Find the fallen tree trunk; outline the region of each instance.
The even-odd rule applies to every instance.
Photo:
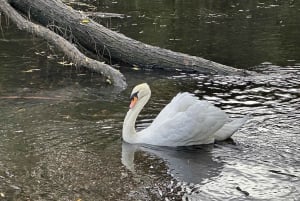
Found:
[[[100,53],[106,58],[145,68],[179,69],[186,70],[191,70],[206,73],[233,74],[245,74],[245,71],[237,69],[201,58],[181,53],[179,53],[153,46],[131,39],[121,34],[108,29],[101,25],[87,18],[87,16],[65,5],[59,0],[8,0],[9,3],[15,8],[24,14],[28,15],[28,18],[45,26],[54,25],[61,28],[65,28],[69,33],[73,35],[79,45],[96,54]]]
[[[73,45],[67,41],[67,40],[48,29],[40,25],[31,22],[25,19],[8,4],[6,0],[0,0],[0,9],[17,25],[19,29],[24,30],[37,35],[42,38],[46,39],[49,42],[60,48],[72,61],[77,66],[81,66],[85,67],[102,74],[112,81],[114,85],[123,88],[127,87],[124,76],[120,72],[106,64],[89,58],[83,54]]]

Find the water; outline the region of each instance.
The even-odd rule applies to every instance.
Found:
[[[129,36],[151,44],[207,58],[230,65],[257,71],[260,75],[248,77],[215,76],[211,77],[205,75],[142,70],[123,70],[130,87],[121,93],[102,83],[99,75],[59,64],[64,61],[63,55],[47,44],[25,33],[18,32],[13,25],[6,28],[2,22],[4,36],[0,41],[0,200],[188,200],[298,200],[300,196],[299,190],[300,148],[299,134],[300,106],[300,97],[299,12],[300,6],[294,1],[251,1],[226,3],[211,1],[116,1],[112,2],[100,1],[90,2],[86,1],[78,8],[120,13],[132,16],[130,18],[101,20],[101,22]],[[170,148],[140,147],[122,143],[121,136],[122,123],[129,104],[129,94],[133,85],[145,81],[149,83],[153,92],[151,100],[138,119],[137,124],[138,130],[147,127],[166,103],[181,90],[195,93],[199,98],[207,100],[222,108],[234,118],[251,113],[251,119],[233,136],[233,140],[213,145],[174,149]]]

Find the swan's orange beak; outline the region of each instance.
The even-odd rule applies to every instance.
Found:
[[[129,108],[132,109],[136,104],[138,100],[138,99],[135,95],[131,100],[131,102]]]

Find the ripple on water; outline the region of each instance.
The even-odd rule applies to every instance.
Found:
[[[62,101],[38,101],[24,100],[16,102],[9,100],[1,101],[0,132],[2,139],[0,143],[0,180],[6,180],[4,187],[0,186],[1,190],[8,188],[12,191],[8,184],[14,185],[24,193],[23,198],[29,195],[33,198],[39,199],[51,197],[65,199],[78,198],[96,199],[121,198],[125,195],[129,198],[158,199],[177,199],[186,198],[190,200],[223,200],[264,199],[285,200],[299,197],[299,163],[300,159],[299,124],[300,87],[298,69],[281,70],[269,67],[262,75],[247,77],[218,76],[212,77],[192,75],[192,80],[197,84],[191,84],[191,77],[187,76],[168,80],[178,85],[165,83],[167,92],[163,91],[165,87],[157,86],[149,105],[143,112],[137,122],[138,130],[147,127],[166,103],[179,91],[197,91],[196,95],[213,103],[225,110],[231,117],[238,117],[248,114],[252,115],[248,123],[233,136],[234,144],[226,143],[202,150],[198,154],[155,150],[142,150],[136,153],[134,163],[136,171],[131,172],[121,165],[121,130],[123,118],[127,110],[127,101],[125,105],[117,103],[128,99],[128,94],[118,97],[118,101],[104,100],[98,94],[90,95],[81,94],[81,98],[74,100],[73,95]],[[94,102],[87,97],[95,97],[100,99]],[[87,93],[95,93],[92,89]]]
[[[211,78],[201,76],[201,79],[196,79],[198,88],[192,90],[198,92],[201,88],[201,93],[197,93],[198,96],[209,101],[225,110],[232,116],[244,114],[252,114],[251,118],[243,128],[232,137],[237,143],[236,148],[226,145],[223,147],[214,150],[214,156],[226,163],[219,177],[201,186],[201,191],[193,194],[188,194],[185,196],[191,199],[209,198],[207,199],[220,198],[228,200],[233,199],[245,199],[245,196],[249,196],[249,199],[269,199],[284,200],[287,198],[296,199],[300,196],[299,191],[300,177],[299,173],[300,149],[299,132],[300,112],[300,81],[299,76],[300,70],[299,66],[279,67],[270,65],[260,68],[261,75],[245,77],[234,77],[230,76],[224,77],[218,76]]]

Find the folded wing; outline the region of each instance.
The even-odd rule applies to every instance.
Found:
[[[152,141],[151,143],[155,145],[174,146],[185,146],[197,144],[208,144],[214,142],[214,135],[219,129],[223,127],[228,120],[226,113],[213,105],[206,101],[201,101],[196,97],[189,93],[180,93],[164,108],[153,122],[147,129],[143,130],[140,140],[140,143]]]

